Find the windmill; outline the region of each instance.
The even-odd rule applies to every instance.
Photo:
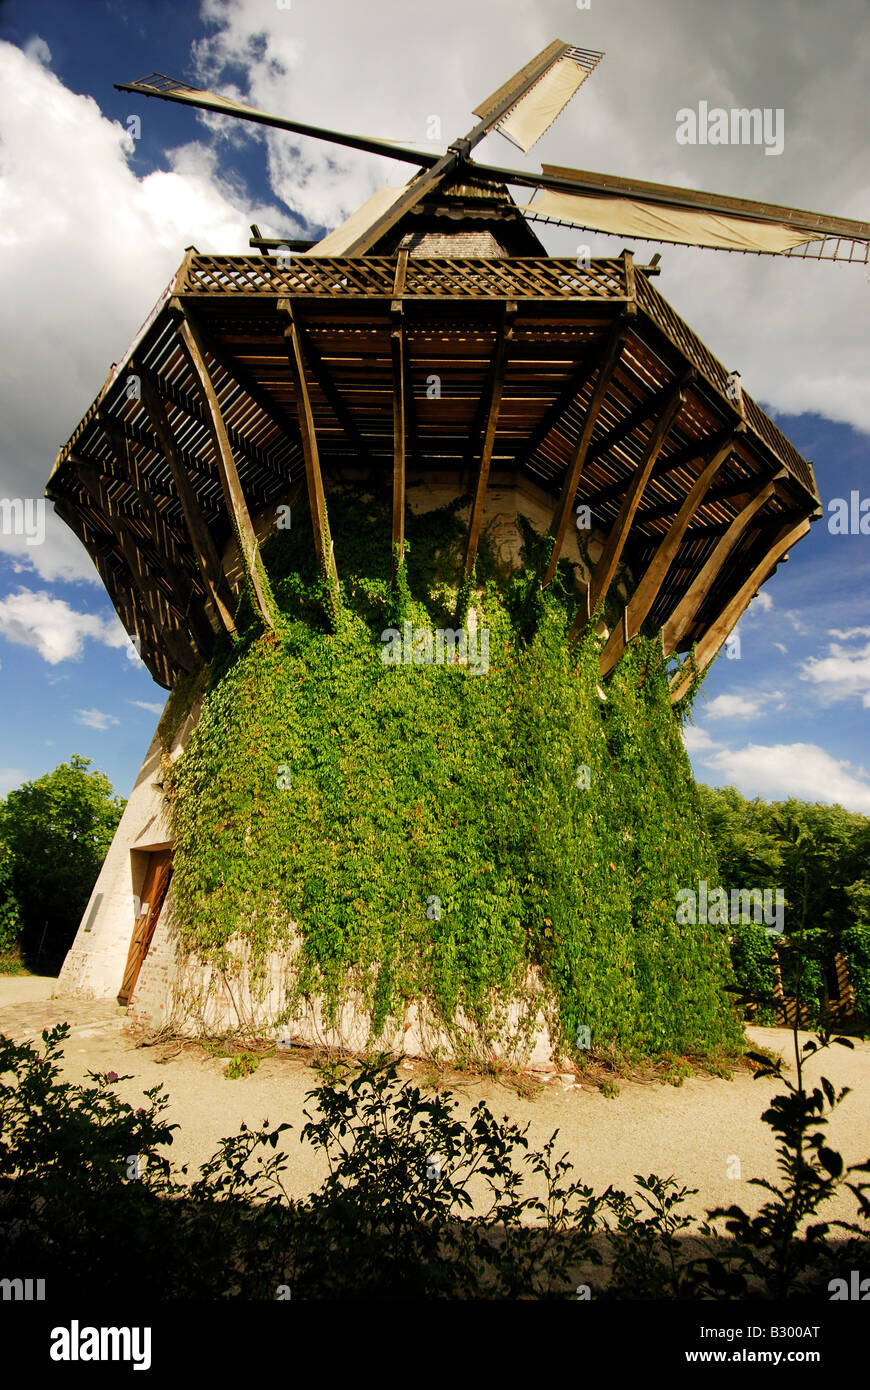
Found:
[[[465,136],[452,141],[443,155],[426,154],[392,141],[372,139],[284,119],[156,73],[130,84],[116,84],[119,90],[179,103],[421,166],[419,172],[346,246],[345,255],[363,255],[372,250],[399,220],[439,185],[463,175],[533,189],[536,199],[522,209],[532,219],[664,243],[682,244],[738,252],[867,263],[870,256],[870,223],[718,194],[546,164],[540,174],[476,163],[471,157],[472,150],[495,129],[525,154],[545,134],[605,54],[555,41],[473,110],[480,120]]]
[[[475,162],[471,151],[495,129],[527,153],[604,56],[556,40],[476,108],[478,123],[440,155],[284,119],[157,74],[119,88],[404,161],[418,168],[404,188],[382,188],[343,224],[314,245],[252,235],[256,256],[204,255],[189,247],[179,271],[58,456],[45,491],[87,548],[122,622],[156,682],[173,691],[237,642],[242,599],[268,636],[282,626],[262,549],[275,530],[275,515],[305,494],[327,626],[350,600],[328,513],[346,488],[388,496],[390,520],[382,542],[395,587],[406,568],[408,518],[449,504],[465,523],[460,556],[451,580],[457,631],[469,615],[484,536],[508,568],[522,558],[521,518],[539,535],[537,590],[573,585],[567,642],[596,633],[600,680],[610,678],[637,637],[658,634],[665,657],[692,654],[672,675],[671,698],[676,705],[719,651],[747,605],[822,510],[812,467],[654,287],[658,264],[637,265],[631,252],[600,260],[549,257],[528,222],[536,219],[724,250],[867,262],[870,224],[549,165],[538,175]],[[163,855],[171,841],[153,775],[161,751],[155,739],[96,888],[95,903],[65,963],[61,989],[116,993],[121,980],[136,980],[132,1009],[143,1021],[166,1022],[171,935],[162,920],[134,933],[118,904],[125,894],[141,892],[151,868],[135,855]],[[519,208],[507,186],[534,189],[532,203]],[[95,965],[94,930],[103,942]]]

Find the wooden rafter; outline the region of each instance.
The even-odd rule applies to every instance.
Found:
[[[691,623],[705,596],[720,570],[755,515],[775,493],[777,479],[783,477],[781,472],[775,479],[762,480],[754,490],[749,500],[733,520],[663,626],[662,631],[662,646],[666,657],[672,655],[690,627]]]
[[[214,646],[214,630],[208,618],[203,599],[181,557],[175,537],[151,496],[139,483],[132,460],[128,460],[129,470],[121,471],[117,465],[110,471],[105,460],[98,461],[83,455],[71,454],[70,458],[83,482],[82,466],[92,470],[105,494],[104,475],[120,480],[131,493],[142,515],[142,520],[122,508],[116,501],[105,498],[106,506],[119,521],[144,524],[149,533],[149,543],[158,556],[160,564],[172,589],[177,610],[182,614],[192,633],[197,650],[203,658],[210,656]]]
[[[111,528],[140,600],[157,628],[161,632],[168,651],[178,666],[187,671],[193,671],[198,663],[198,656],[173,613],[170,601],[147,564],[141,550],[117,514],[97,469],[79,457],[73,457],[74,466],[83,486],[99,508],[101,515]]]
[[[651,561],[625,607],[622,621],[612,631],[600,659],[601,676],[606,676],[619,661],[628,643],[634,639],[653,606],[687,529],[721,467],[732,454],[733,439],[713,450],[686,497],[677,516],[657,548]]]
[[[223,631],[232,637],[236,635],[232,598],[219,556],[182,458],[179,453],[166,411],[158,391],[142,364],[136,362],[136,373],[140,379],[142,404],[158,439],[171,474],[182,510],[192,549],[209,599]]]
[[[463,582],[467,584],[473,572],[482,524],[488,481],[500,410],[507,364],[509,346],[513,337],[513,325],[517,310],[517,301],[506,301],[497,332],[497,337],[490,370],[487,410],[474,497],[470,514],[468,534],[463,569]]]
[[[521,452],[517,453],[515,466],[519,468],[527,466],[539,448],[545,441],[563,418],[567,409],[578,400],[597,367],[599,358],[590,351],[579,363],[572,372],[567,382],[530,434]]]
[[[704,457],[707,452],[730,439],[739,420],[725,426],[713,436],[700,441],[696,439],[690,441],[665,458],[659,458],[651,474],[650,481],[655,483],[672,472],[696,463]],[[585,499],[593,512],[608,502],[623,496],[625,484],[622,480],[606,486]],[[671,389],[669,386],[660,396],[662,402],[667,400]],[[638,521],[644,520],[648,513],[641,512],[638,517]]]
[[[208,424],[212,438],[216,463],[224,495],[225,503],[237,537],[242,561],[261,620],[269,631],[277,626],[277,615],[254,529],[241,483],[217,395],[206,363],[205,348],[194,326],[181,312],[176,320],[179,339],[208,414]]]
[[[785,556],[790,546],[809,532],[811,522],[805,517],[796,524],[790,522],[781,528],[773,544],[707,630],[695,649],[693,662],[688,662],[673,676],[670,687],[671,703],[677,703],[686,694],[697,674],[702,674],[716,656],[758,590]]]
[[[317,557],[321,575],[337,592],[338,582],[336,565],[330,533],[316,434],[305,372],[306,365],[292,303],[290,299],[278,299],[278,309],[286,318],[285,338],[296,400],[305,467],[308,495]]]
[[[610,530],[590,580],[587,603],[588,615],[594,614],[606,596],[618,566],[642,496],[660,452],[684,402],[684,391],[693,376],[689,371],[674,385],[649,437],[643,459],[636,469],[628,485],[617,517]],[[577,636],[585,616],[580,612],[572,625],[569,635],[572,639]]]
[[[305,360],[359,459],[370,468],[372,462],[369,447],[336,385],[331,374],[310,333],[301,328],[300,339]]]
[[[108,537],[102,543],[95,534],[89,536],[87,523],[78,508],[68,498],[54,496],[52,500],[56,512],[77,536],[87,551],[108,594],[122,625],[129,635],[142,639],[148,658],[149,668],[162,687],[169,689],[178,668],[162,647],[162,629],[155,626],[144,605],[135,601],[134,591],[129,584],[119,583],[113,564],[117,564],[116,552],[110,550],[111,542]]]
[[[551,554],[542,582],[542,588],[546,588],[555,574],[581,476],[595,426],[612,378],[620,359],[625,342],[627,327],[624,319],[618,319],[611,328],[583,426],[568,463],[561,493],[549,528],[553,541]]]

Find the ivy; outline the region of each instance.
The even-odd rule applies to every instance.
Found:
[[[273,950],[285,955],[290,1009],[303,998],[318,999],[331,1018],[352,983],[368,1012],[373,1036],[416,1000],[425,1000],[447,1027],[462,1015],[488,1036],[510,1002],[527,996],[530,965],[542,972],[551,1026],[569,1048],[580,1027],[589,1027],[593,1045],[649,1054],[666,1049],[699,1054],[738,1044],[739,1028],[724,990],[730,978],[726,929],[676,924],[676,892],[702,878],[716,881],[716,866],[655,643],[640,639],[629,651],[602,700],[594,634],[569,647],[566,635],[578,603],[570,566],[562,562],[548,590],[540,591],[540,540],[519,573],[505,572],[482,541],[470,591],[458,591],[465,534],[457,501],[435,512],[408,514],[406,556],[398,567],[390,550],[388,499],[340,493],[330,499],[330,523],[341,570],[341,622],[325,621],[316,562],[303,510],[263,550],[280,617],[277,641],[250,627],[216,665],[190,744],[167,774],[175,833],[174,916],[183,950],[225,969],[233,942],[243,941],[255,972]],[[457,606],[490,640],[487,672],[462,664],[385,664],[383,630],[453,628]]]

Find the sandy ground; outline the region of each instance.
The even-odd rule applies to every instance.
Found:
[[[736,1201],[748,1209],[757,1208],[764,1196],[746,1182],[752,1176],[776,1177],[773,1135],[758,1119],[777,1088],[774,1082],[756,1079],[744,1069],[730,1078],[688,1077],[681,1086],[619,1079],[620,1095],[608,1099],[593,1085],[555,1078],[526,1096],[502,1081],[452,1073],[448,1082],[464,1113],[483,1098],[495,1113],[529,1125],[530,1142],[539,1146],[556,1128],[579,1176],[598,1191],[610,1184],[632,1190],[634,1174],[674,1174],[685,1187],[700,1189],[691,1205],[695,1211]],[[224,1078],[225,1060],[209,1056],[198,1047],[173,1044],[141,1047],[124,1030],[124,1018],[112,1006],[50,1000],[54,981],[48,977],[0,977],[0,1031],[15,1036],[36,1035],[41,1027],[68,1015],[73,1027],[65,1052],[65,1076],[82,1081],[89,1070],[133,1075],[116,1088],[129,1102],[138,1101],[145,1089],[163,1081],[171,1097],[169,1120],[178,1124],[172,1157],[195,1168],[212,1154],[220,1137],[234,1133],[241,1124],[288,1121],[294,1128],[287,1136],[290,1188],[300,1196],[318,1185],[326,1169],[315,1153],[299,1140],[306,1094],[318,1082],[310,1054],[294,1051],[265,1058],[254,1074],[235,1081]],[[809,1076],[827,1075],[835,1085],[854,1088],[830,1123],[828,1141],[850,1164],[870,1159],[870,1043],[855,1041],[854,1051],[835,1046],[809,1069]],[[752,1044],[791,1054],[791,1036],[786,1030],[754,1027],[747,1030]],[[421,1065],[404,1063],[399,1074],[422,1085],[429,1072]],[[853,1218],[851,1198],[846,1194],[825,1215]]]

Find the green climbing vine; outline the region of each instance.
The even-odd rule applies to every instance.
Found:
[[[579,602],[570,564],[562,561],[546,593],[539,588],[541,544],[527,531],[524,569],[505,572],[482,539],[470,593],[459,593],[465,538],[460,499],[433,513],[408,512],[404,561],[398,566],[390,552],[388,503],[342,491],[330,497],[330,523],[341,572],[338,620],[326,619],[313,545],[303,519],[263,547],[280,620],[276,641],[251,622],[241,641],[216,662],[199,720],[184,754],[167,773],[175,831],[174,916],[182,947],[220,968],[234,939],[245,940],[254,969],[273,950],[285,951],[292,996],[317,998],[334,1010],[351,980],[363,995],[374,1033],[421,998],[446,1022],[461,1010],[485,1032],[498,1006],[524,993],[530,965],[538,967],[547,989],[553,1024],[568,1047],[585,1027],[594,1043],[646,1054],[667,1050],[699,1053],[737,1045],[739,1027],[724,991],[729,977],[727,928],[676,924],[675,893],[702,878],[715,882],[716,868],[655,641],[634,643],[603,698],[594,636],[569,647],[565,638]],[[426,660],[429,644],[419,631],[453,630],[457,607],[468,607],[470,660]],[[399,663],[383,660],[395,640],[401,642]]]

